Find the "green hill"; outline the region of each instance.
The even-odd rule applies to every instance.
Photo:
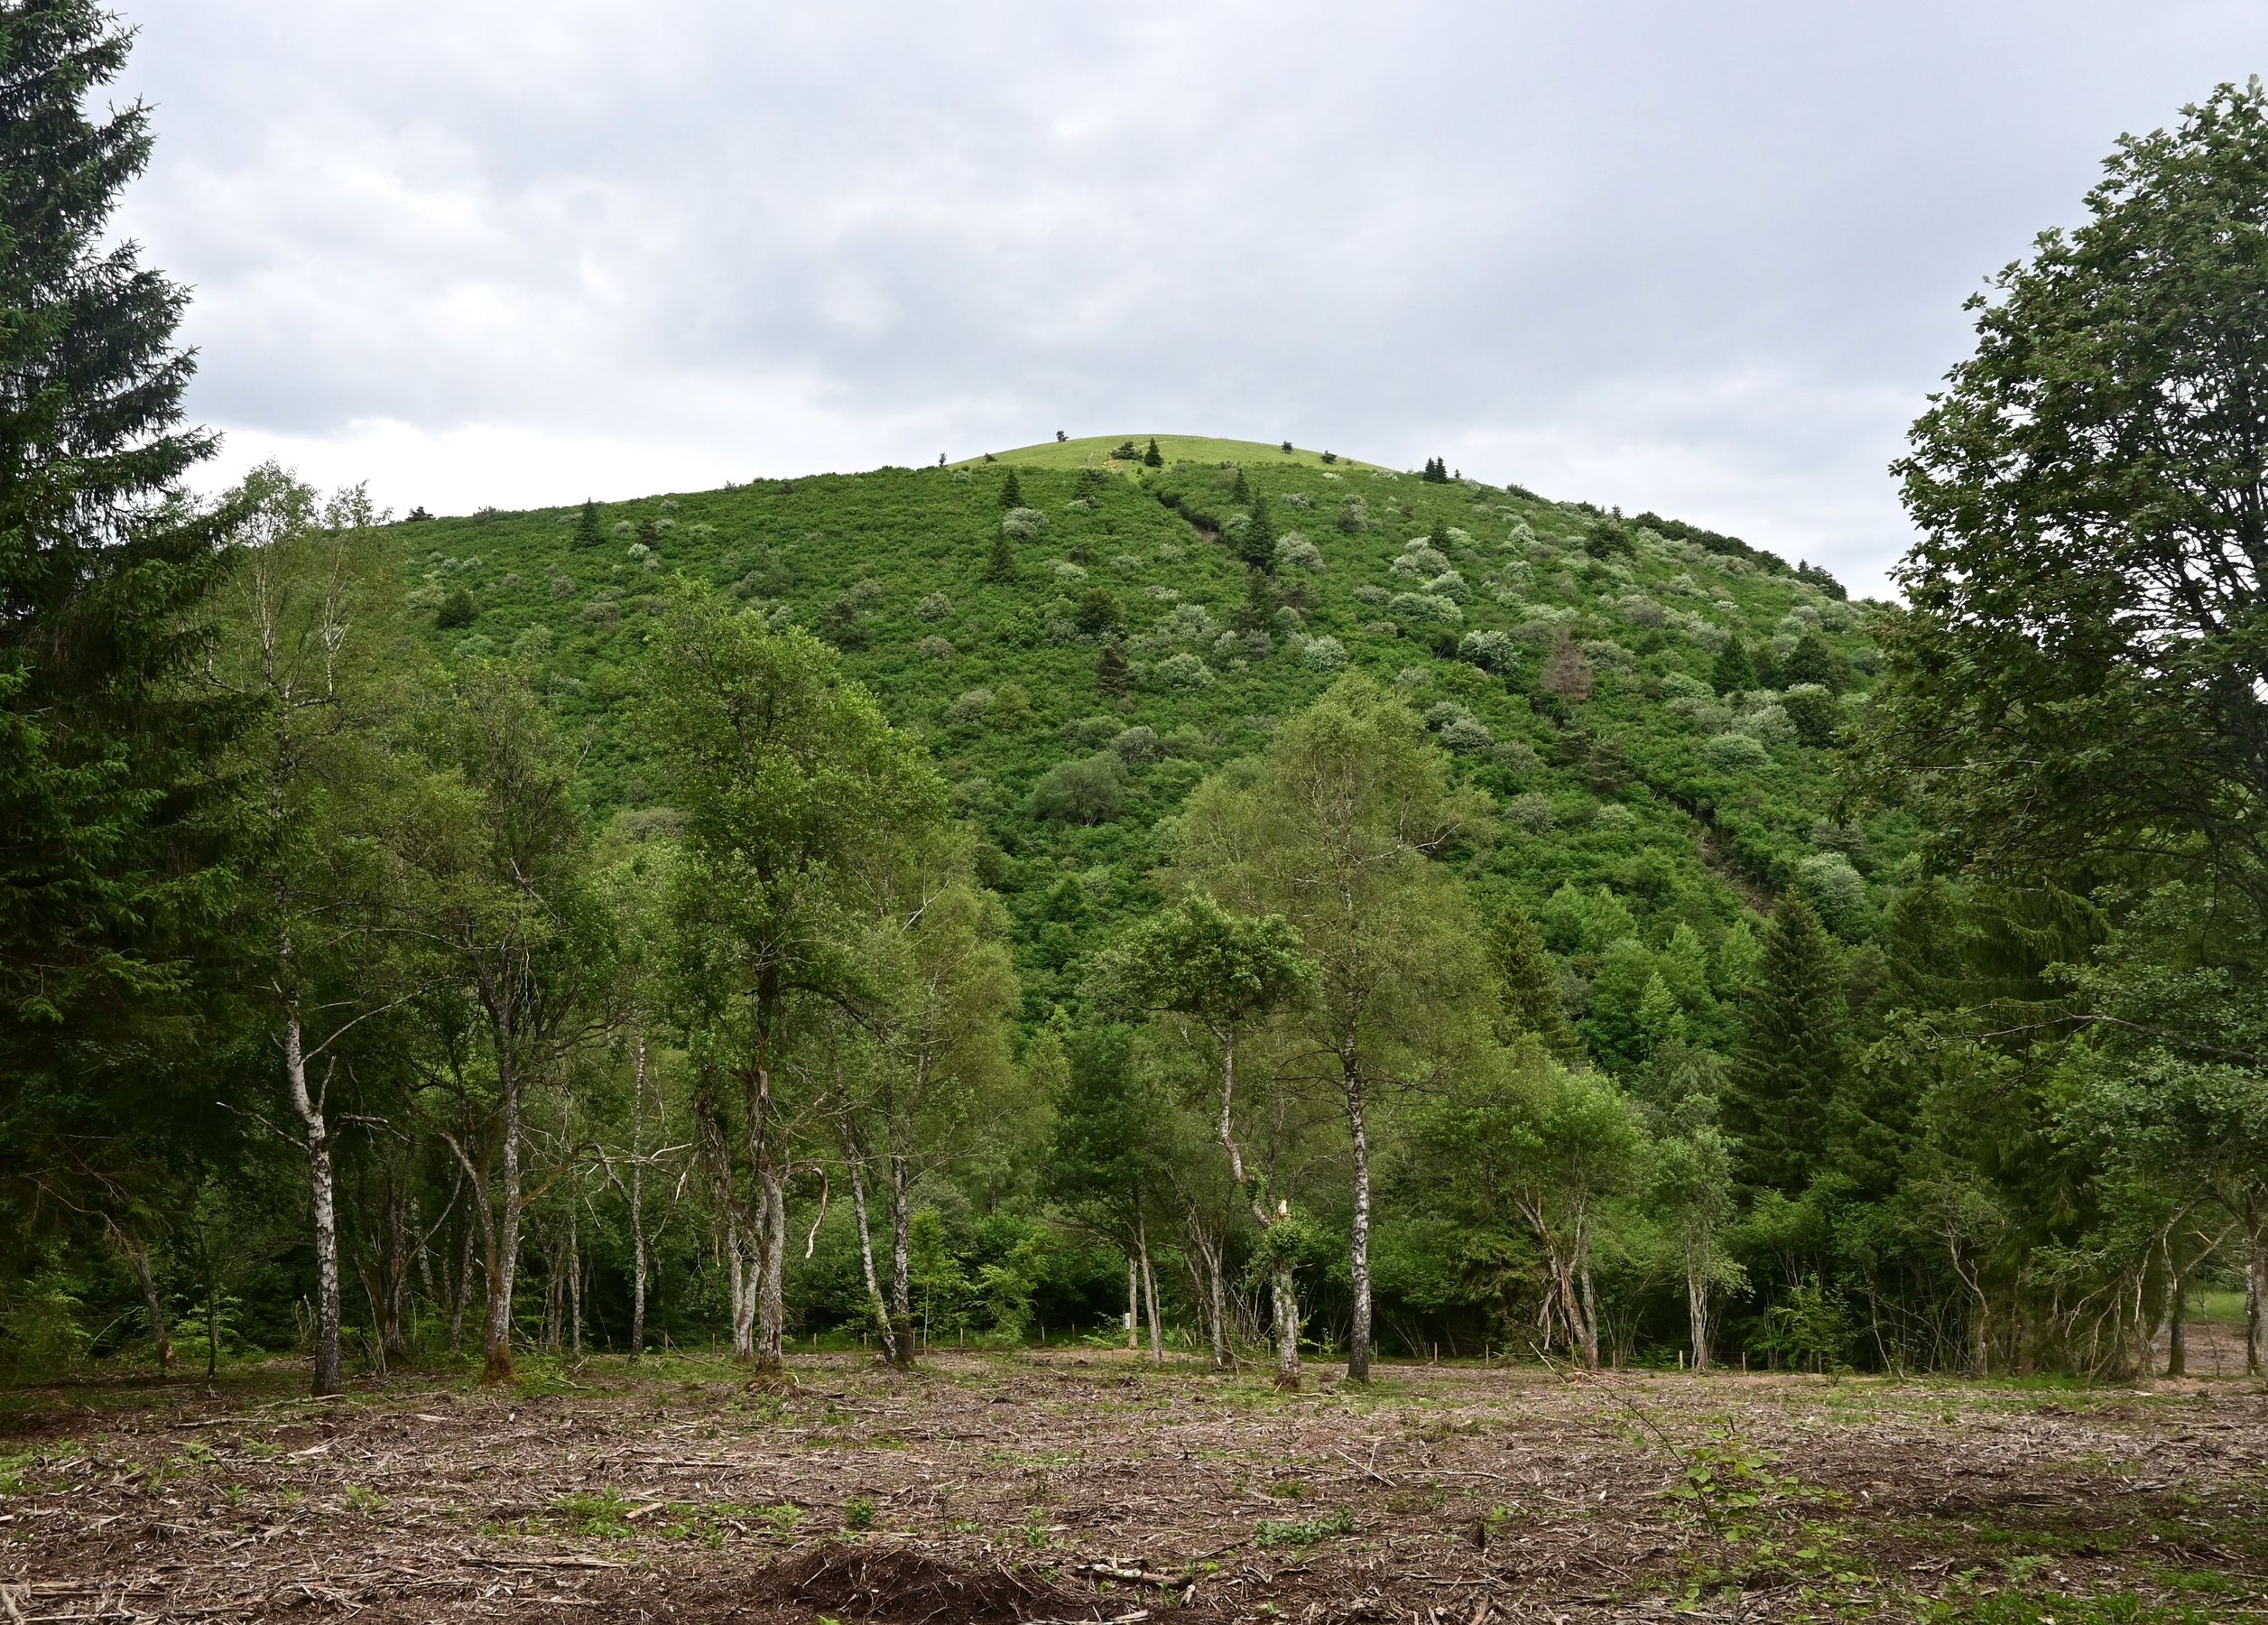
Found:
[[[1144,432],[1133,435],[1098,436],[1043,442],[969,459],[952,467],[975,467],[992,462],[1058,469],[1100,468],[1128,473],[1140,472],[1142,455],[1154,440],[1165,461],[1208,464],[1238,463],[1251,467],[1375,469],[1377,465],[1349,460],[1333,452],[1254,441]]]
[[[1400,687],[1502,813],[1496,838],[1457,858],[1486,896],[1519,894],[1578,979],[1598,974],[1602,950],[1631,927],[1657,946],[1683,921],[1713,947],[1745,907],[1798,883],[1854,927],[1869,909],[1869,880],[1907,844],[1894,821],[1856,831],[1835,822],[1832,731],[1863,699],[1873,661],[1859,610],[1829,579],[1692,527],[1465,481],[1449,483],[1245,442],[1160,436],[1165,469],[1113,468],[1110,437],[1009,451],[994,463],[802,478],[601,506],[593,540],[573,507],[399,524],[388,531],[426,636],[446,659],[511,655],[533,665],[564,722],[586,740],[585,789],[595,813],[644,804],[652,793],[616,720],[639,680],[639,648],[673,575],[710,582],[829,640],[898,723],[923,736],[986,840],[983,868],[1014,911],[1031,1016],[1069,996],[1084,952],[1146,899],[1162,824],[1204,774],[1248,753],[1351,665]],[[1254,575],[1233,550],[1252,513],[1239,480],[1280,534],[1274,574]],[[1717,693],[1720,654],[1736,638],[1764,669],[1746,692]],[[436,612],[458,588],[470,597],[471,624],[443,628]],[[1002,498],[1013,475],[1027,512],[1010,521]],[[995,544],[1006,539],[1014,573],[995,577]],[[1844,692],[1779,692],[1807,676]]]

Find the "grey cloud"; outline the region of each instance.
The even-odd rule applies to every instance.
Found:
[[[1162,428],[1302,440],[1406,465],[1438,450],[1470,472],[1630,508],[1652,506],[1828,562],[1867,589],[1906,540],[1885,468],[1926,391],[1966,342],[1959,300],[2044,226],[2071,219],[2111,139],[2261,65],[2268,20],[2254,5],[2013,3],[1844,8],[1780,3],[1324,5],[975,6],[514,4],[503,0],[361,0],[283,8],[258,0],[166,0],[143,6],[132,86],[158,104],[159,155],[126,219],[158,262],[198,286],[190,334],[204,353],[194,405],[246,455],[273,449],[373,483],[395,503],[562,500],[655,476],[722,480],[814,457],[838,468],[915,460],[1072,432]]]

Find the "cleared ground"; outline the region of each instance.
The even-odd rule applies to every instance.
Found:
[[[911,1378],[851,1356],[798,1357],[790,1383],[760,1388],[714,1359],[532,1369],[514,1391],[415,1375],[324,1405],[293,1397],[298,1372],[0,1394],[0,1613],[9,1621],[151,1619],[819,1620],[1404,1620],[1898,1618],[2043,1621],[2245,1619],[2268,1606],[2268,1398],[2236,1379],[2111,1389],[1772,1376],[1626,1375],[1584,1382],[1540,1370],[1389,1366],[1371,1388],[1275,1396],[1255,1373],[1227,1377],[1103,1351],[942,1356]]]

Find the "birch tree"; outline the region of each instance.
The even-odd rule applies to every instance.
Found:
[[[513,1373],[512,1314],[524,1212],[574,1165],[583,1148],[566,1145],[531,1185],[527,1172],[530,1093],[546,1085],[565,1087],[569,1056],[606,1029],[612,985],[612,931],[591,880],[588,842],[569,792],[569,765],[546,712],[519,672],[500,663],[477,666],[423,720],[431,770],[393,834],[406,882],[400,929],[418,939],[459,988],[484,1031],[490,1164],[457,1141],[455,1150],[482,1206],[486,1309],[483,1339],[483,1380],[505,1381]]]
[[[861,869],[877,850],[942,818],[944,787],[916,747],[891,728],[870,696],[841,674],[833,652],[798,628],[773,633],[765,622],[703,589],[687,588],[671,607],[652,654],[643,729],[686,829],[671,901],[666,969],[674,1012],[694,1044],[708,1161],[723,1184],[729,1226],[745,1238],[754,1272],[753,1326],[736,1329],[736,1353],[763,1370],[782,1363],[787,1138],[780,1087],[798,1000],[855,1000],[866,980],[856,946],[863,925]]]
[[[1495,998],[1468,899],[1437,855],[1485,827],[1484,801],[1451,787],[1446,756],[1429,739],[1419,717],[1363,674],[1348,673],[1316,705],[1282,728],[1256,764],[1210,778],[1193,794],[1183,819],[1181,849],[1168,880],[1251,914],[1280,915],[1297,930],[1301,952],[1314,966],[1310,992],[1287,1017],[1299,1039],[1290,1063],[1299,1082],[1335,1092],[1346,1121],[1351,1179],[1349,1379],[1366,1379],[1372,1354],[1371,1270],[1373,1123],[1379,1091],[1429,1082],[1484,1041]]]
[[[891,1258],[884,1351],[901,1367],[912,1364],[910,1236],[913,1188],[924,1165],[949,1157],[976,1106],[1010,1071],[1004,1025],[1019,997],[1006,946],[1007,920],[999,901],[974,879],[970,841],[963,831],[900,827],[896,840],[871,843],[862,869],[870,897],[868,921],[855,947],[863,963],[857,1023],[866,1041],[855,1048],[859,1063],[838,1070],[847,1088],[841,1107],[869,1286],[875,1278],[863,1175],[866,1157],[879,1155],[888,1181]]]
[[[383,796],[370,635],[364,630],[366,531],[376,517],[353,491],[324,506],[313,490],[270,463],[246,479],[247,541],[226,590],[226,627],[207,665],[208,682],[241,704],[246,719],[228,764],[245,845],[239,868],[245,976],[275,1044],[281,1089],[306,1166],[315,1270],[312,1390],[320,1396],[340,1391],[341,1252],[335,1138],[329,1088],[347,1035],[389,1003],[379,978],[375,906],[380,869],[371,860],[371,803]]]
[[[1247,1166],[1240,1128],[1237,1066],[1240,1043],[1261,1023],[1310,991],[1315,967],[1301,956],[1300,934],[1280,915],[1239,916],[1202,893],[1189,896],[1130,931],[1104,955],[1094,978],[1098,999],[1107,1008],[1177,1018],[1194,1025],[1213,1042],[1219,1063],[1214,1136],[1263,1235],[1270,1277],[1278,1387],[1290,1390],[1300,1387],[1299,1309],[1294,1278],[1290,1202]],[[1216,1363],[1227,1362],[1226,1289],[1219,1247],[1207,1249]]]

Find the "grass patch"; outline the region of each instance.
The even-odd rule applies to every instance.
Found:
[[[1331,1537],[1354,1532],[1356,1525],[1351,1509],[1341,1508],[1330,1513],[1306,1519],[1284,1521],[1262,1520],[1255,1525],[1254,1543],[1263,1547],[1304,1547]]]
[[[627,1538],[633,1532],[625,1518],[632,1506],[619,1492],[611,1489],[598,1493],[579,1493],[563,1497],[553,1503],[551,1511],[572,1534],[598,1538]]]

